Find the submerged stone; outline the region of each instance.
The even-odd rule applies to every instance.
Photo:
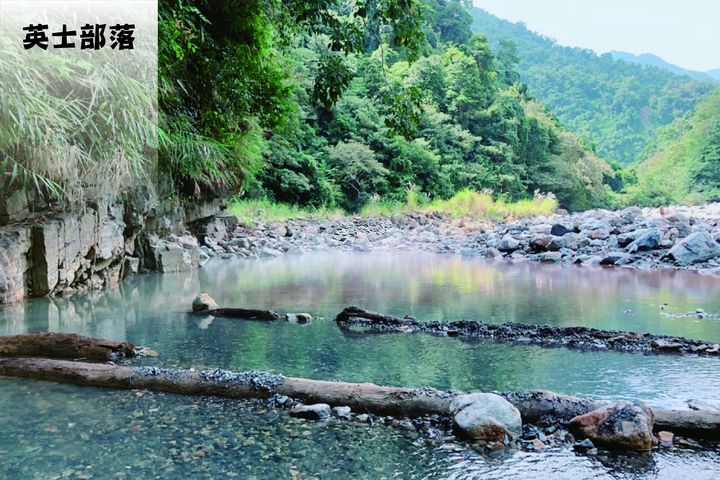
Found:
[[[336,417],[343,418],[349,418],[351,413],[351,408],[347,406],[337,406],[332,408],[332,412]]]
[[[319,404],[307,405],[297,405],[289,411],[290,415],[295,417],[314,420],[318,420],[330,417],[331,413],[331,409],[328,404],[320,403]]]

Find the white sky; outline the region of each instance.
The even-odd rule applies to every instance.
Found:
[[[612,50],[621,50],[636,54],[651,53],[659,56],[669,62],[688,69],[702,71],[720,68],[720,0],[473,0],[474,5],[502,18],[515,22],[522,21],[532,30],[556,39],[561,45],[588,48],[602,54]]]

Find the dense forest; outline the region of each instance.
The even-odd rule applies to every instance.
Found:
[[[551,191],[561,206],[570,209],[712,199],[716,197],[715,127],[718,95],[705,102],[716,85],[654,68],[646,68],[582,50],[560,47],[551,40],[472,8],[464,0],[244,0],[233,2],[161,0],[159,4],[158,93],[159,129],[145,113],[153,95],[141,83],[108,67],[99,72],[59,57],[42,66],[19,63],[1,41],[0,73],[5,79],[0,118],[0,168],[6,172],[1,185],[8,193],[20,187],[56,201],[77,203],[98,194],[111,195],[151,177],[163,179],[160,194],[190,199],[218,195],[356,212],[372,201],[427,203],[464,191],[489,192],[497,199],[512,201]],[[72,102],[60,88],[67,79],[88,77]],[[119,103],[99,101],[120,85],[128,92]],[[161,176],[148,159],[157,150]],[[656,194],[660,182],[677,192]],[[621,166],[637,158],[639,163],[622,170]],[[29,81],[13,73],[27,70]],[[48,69],[45,76],[33,75],[40,68]],[[674,177],[667,183],[659,170]],[[99,105],[92,117],[85,113]]]
[[[338,206],[353,212],[373,198],[404,199],[410,190],[422,198],[447,198],[462,189],[488,190],[508,199],[524,198],[536,191],[553,192],[564,207],[581,209],[603,204],[607,194],[604,180],[614,173],[586,142],[569,132],[528,91],[515,70],[517,55],[506,51],[493,52],[484,35],[471,33],[472,19],[460,2],[452,0],[372,2],[350,11],[338,2],[299,2],[236,2],[219,6],[212,2],[195,2],[192,6],[178,0],[161,1],[161,101],[166,139],[161,154],[171,164],[180,188],[242,188],[243,195],[311,206]],[[213,90],[206,89],[205,78],[214,78]]]
[[[522,81],[527,83],[531,92],[535,95],[563,122],[576,133],[594,142],[601,157],[628,164],[637,159],[648,143],[654,139],[658,129],[693,109],[718,86],[712,81],[701,81],[664,70],[616,60],[609,54],[599,55],[590,50],[560,46],[552,39],[530,31],[521,23],[512,23],[496,17],[480,9],[473,8],[471,12],[473,17],[473,30],[485,34],[494,49],[513,49],[519,59],[518,68]]]
[[[646,149],[641,156],[644,160],[634,164],[622,174],[626,191],[619,196],[623,204],[664,205],[676,203],[697,203],[720,200],[720,88],[715,93],[701,103],[696,110],[687,114],[660,130],[658,136]]]

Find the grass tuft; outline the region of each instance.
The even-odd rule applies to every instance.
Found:
[[[251,223],[262,220],[265,221],[278,221],[294,219],[304,219],[309,218],[322,219],[339,218],[347,215],[342,210],[325,208],[313,209],[282,203],[276,203],[269,200],[261,200],[237,199],[230,202],[228,210],[236,216],[243,223]]]
[[[448,200],[438,199],[421,206],[416,192],[409,192],[408,199],[405,203],[376,200],[371,202],[363,208],[360,214],[364,216],[389,216],[405,214],[413,211],[440,212],[448,214],[454,217],[463,217],[481,220],[507,220],[519,218],[530,218],[545,215],[551,215],[556,211],[558,204],[553,194],[543,194],[536,192],[533,198],[510,202],[499,199],[494,199],[491,192],[477,192],[470,189],[463,189]]]

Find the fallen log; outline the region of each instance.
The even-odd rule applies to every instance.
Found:
[[[134,345],[127,342],[118,342],[109,340],[93,338],[77,334],[45,332],[0,337],[0,356],[23,357],[45,357],[96,360],[103,361],[107,360],[114,361],[124,358],[134,357],[136,353]]]
[[[192,311],[193,314],[211,315],[217,317],[235,318],[248,320],[271,321],[277,321],[282,317],[275,312],[268,310],[247,309],[237,308],[215,308],[215,309]]]
[[[274,395],[282,395],[310,403],[327,403],[334,406],[348,406],[359,412],[408,417],[447,412],[454,394],[429,388],[419,389],[379,386],[371,383],[355,383],[324,381],[290,377],[262,372],[233,372],[222,370],[197,371],[149,367],[134,367],[39,358],[0,358],[0,375],[70,383],[81,385],[128,389],[139,388],[188,395],[209,395],[240,399],[249,398],[268,398]]]
[[[70,383],[81,385],[126,389],[146,389],[186,395],[208,395],[242,399],[251,398],[269,398],[275,395],[291,397],[306,403],[325,403],[332,406],[350,406],[354,411],[402,417],[416,417],[428,414],[450,415],[450,403],[459,394],[428,388],[405,388],[381,386],[370,383],[333,382],[290,377],[262,372],[233,372],[222,370],[197,371],[148,367],[135,367],[39,358],[0,358],[0,375]],[[531,422],[543,417],[565,420],[599,407],[604,403],[543,391],[501,393],[507,400],[518,408],[524,420]],[[683,411],[655,409],[655,430],[667,430],[701,438],[720,438],[720,413],[705,411]]]
[[[359,333],[423,333],[435,335],[535,345],[547,347],[564,347],[573,349],[602,351],[611,350],[626,352],[664,354],[690,354],[720,356],[720,344],[711,342],[646,333],[640,334],[635,332],[604,330],[586,327],[561,327],[515,323],[505,323],[497,324],[466,320],[449,322],[431,321],[423,322],[410,317],[400,318],[369,311],[356,307],[348,307],[336,316],[336,324],[345,331],[359,328],[364,329]]]

